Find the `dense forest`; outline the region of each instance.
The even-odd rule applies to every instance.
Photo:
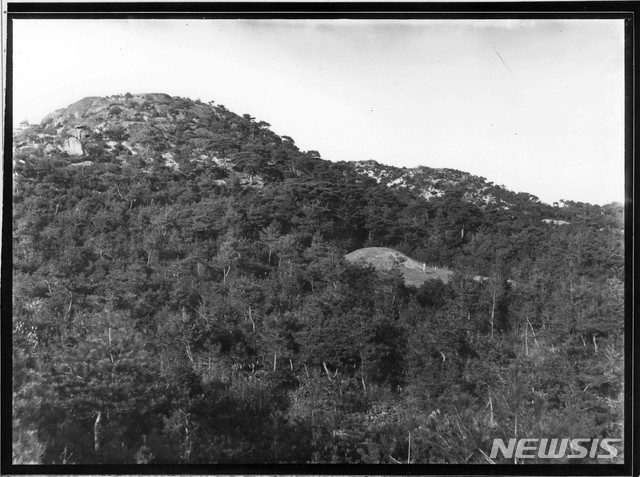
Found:
[[[623,438],[624,265],[622,204],[600,206],[568,201],[548,206],[530,194],[516,193],[461,171],[426,168],[400,169],[371,162],[328,162],[315,151],[300,151],[292,138],[271,132],[269,123],[228,111],[224,106],[161,94],[87,98],[50,115],[37,125],[22,124],[14,134],[13,256],[13,463],[77,464],[100,463],[515,463],[488,456],[494,438]],[[390,247],[418,261],[453,270],[450,281],[427,280],[419,287],[405,285],[400,273],[345,261],[343,256],[362,247]],[[569,459],[560,462],[598,463],[596,458]],[[622,447],[616,458],[603,463],[623,462]],[[533,457],[525,463],[550,462]]]

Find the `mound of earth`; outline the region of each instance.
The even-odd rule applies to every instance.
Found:
[[[402,274],[406,283],[404,284],[418,287],[424,283],[427,279],[438,279],[447,284],[453,272],[447,269],[431,267],[415,260],[396,250],[383,247],[369,247],[354,251],[346,255],[345,259],[352,263],[359,263],[368,264],[379,270],[399,270]]]

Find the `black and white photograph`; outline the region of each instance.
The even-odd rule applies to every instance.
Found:
[[[134,474],[149,466],[232,465],[299,464],[312,473],[327,464],[384,465],[384,473],[429,472],[429,465],[511,465],[516,476],[521,465],[572,466],[630,466],[630,294],[629,234],[631,229],[630,24],[623,7],[612,13],[482,13],[429,14],[429,4],[393,13],[389,4],[370,15],[352,9],[291,14],[279,3],[280,13],[252,4],[238,12],[189,12],[174,4],[159,16],[112,5],[113,12],[75,12],[70,4],[55,4],[68,14],[8,3],[4,181],[2,319],[4,470],[73,467],[123,465]]]

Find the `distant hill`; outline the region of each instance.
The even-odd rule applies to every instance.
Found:
[[[351,252],[344,257],[348,262],[359,264],[368,264],[379,270],[397,270],[401,272],[407,285],[418,287],[424,283],[427,279],[437,279],[442,281],[448,283],[453,272],[449,269],[433,267],[417,261],[396,250],[383,247],[368,247]]]
[[[318,189],[318,197],[309,198],[310,203],[323,204],[334,212],[338,209],[329,206],[339,193],[357,199],[347,188],[358,187],[361,200],[354,207],[358,210],[384,205],[383,212],[390,214],[382,222],[397,219],[398,231],[373,225],[379,218],[362,218],[368,225],[360,223],[350,250],[371,246],[393,247],[409,233],[412,237],[410,247],[423,249],[409,254],[419,261],[451,266],[458,248],[468,242],[479,229],[490,227],[505,236],[532,226],[546,233],[552,227],[577,222],[597,228],[619,227],[620,221],[602,223],[602,215],[611,211],[619,215],[620,205],[597,207],[585,212],[591,205],[564,201],[554,206],[542,203],[534,195],[515,192],[463,171],[425,167],[403,168],[384,165],[372,160],[353,162],[330,162],[322,159],[318,151],[301,151],[291,137],[271,132],[269,123],[258,120],[249,114],[238,115],[215,103],[170,96],[164,93],[128,94],[105,97],[90,96],[49,114],[37,125],[22,124],[14,131],[14,161],[21,165],[35,158],[61,160],[67,167],[78,163],[85,167],[101,164],[131,166],[148,174],[153,169],[164,168],[188,175],[196,169],[207,170],[210,182],[218,188],[237,184],[245,188],[259,188],[297,182],[310,186],[324,182],[334,192],[327,194]],[[354,232],[345,232],[344,239],[354,239]],[[365,243],[362,236],[365,232],[370,239]],[[21,167],[15,167],[15,173],[20,174]]]
[[[490,209],[497,209],[505,211],[516,209],[524,203],[541,204],[536,196],[526,193],[514,193],[503,186],[494,184],[485,178],[462,171],[448,168],[435,168],[420,166],[411,168],[388,166],[372,160],[354,162],[354,166],[358,174],[374,179],[377,183],[393,189],[407,190],[427,200],[441,198],[452,191],[457,190],[461,199],[474,205],[483,210]]]
[[[348,252],[367,247],[399,247],[417,261],[452,267],[461,250],[483,231],[505,238],[526,229],[545,235],[556,226],[572,224],[605,230],[621,227],[621,206],[617,204],[602,207],[568,201],[553,206],[542,203],[534,195],[515,192],[463,171],[425,167],[403,168],[384,165],[372,160],[353,162],[328,162],[316,151],[301,151],[291,137],[270,131],[270,125],[247,114],[239,115],[218,104],[170,96],[163,93],[127,94],[104,97],[87,97],[48,115],[38,124],[21,124],[14,132],[14,175],[29,174],[35,160],[59,161],[61,167],[98,173],[105,168],[121,177],[120,173],[137,171],[153,176],[161,171],[172,171],[184,178],[202,176],[210,187],[227,189],[225,193],[236,196],[235,186],[246,189],[301,189],[288,198],[314,210],[313,215],[323,215],[325,237],[331,236],[344,242]],[[479,275],[486,275],[491,265],[491,258],[485,255],[484,263],[471,265]],[[281,217],[278,222],[288,230],[303,219],[290,220]],[[442,273],[431,274],[446,281]]]
[[[37,125],[23,125],[14,132],[14,152],[37,153],[44,157],[60,154],[91,160],[106,154],[118,156],[124,163],[133,156],[177,169],[182,167],[180,159],[192,162],[212,161],[222,165],[229,171],[244,174],[245,181],[258,185],[288,177],[305,176],[329,167],[350,180],[369,180],[368,184],[376,184],[387,189],[404,191],[428,201],[442,199],[453,192],[462,200],[482,210],[496,210],[510,214],[523,212],[523,208],[536,207],[540,219],[561,220],[567,218],[559,210],[542,203],[532,194],[514,192],[467,172],[444,168],[417,167],[405,168],[383,165],[373,160],[331,163],[322,160],[318,151],[300,151],[292,138],[271,131],[267,122],[257,120],[248,114],[238,115],[220,105],[171,96],[162,93],[128,94],[105,97],[87,97],[49,114]]]

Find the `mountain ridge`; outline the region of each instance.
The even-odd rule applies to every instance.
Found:
[[[211,160],[226,164],[234,161],[229,157],[232,152],[243,152],[238,140],[243,132],[254,142],[259,139],[256,154],[263,154],[265,146],[272,147],[278,144],[287,144],[291,149],[312,159],[322,158],[317,151],[300,152],[290,137],[273,133],[265,121],[254,122],[254,118],[247,114],[240,116],[229,111],[223,106],[158,93],[127,94],[104,97],[89,96],[45,116],[39,124],[23,126],[16,130],[14,148],[18,152],[26,150],[47,154],[62,152],[70,155],[83,157],[85,161],[98,154],[128,152],[132,155],[144,155],[148,159],[164,159],[173,167],[180,167],[174,163],[180,139],[172,135],[178,123],[183,134],[195,136],[199,139],[188,155],[190,161]],[[520,201],[539,202],[538,197],[525,193],[517,194],[469,173],[453,169],[422,166],[408,168],[384,165],[372,160],[349,162],[350,172],[371,179],[390,188],[406,189],[428,200],[442,196],[453,188],[464,188],[462,199],[484,208],[489,205],[508,210]],[[294,162],[284,165],[275,157],[263,158],[263,164],[254,164],[253,168],[263,170],[274,165],[282,171],[290,170],[295,174],[305,173],[303,168],[296,168]],[[262,162],[253,157],[253,163]],[[154,155],[150,158],[150,145]]]

